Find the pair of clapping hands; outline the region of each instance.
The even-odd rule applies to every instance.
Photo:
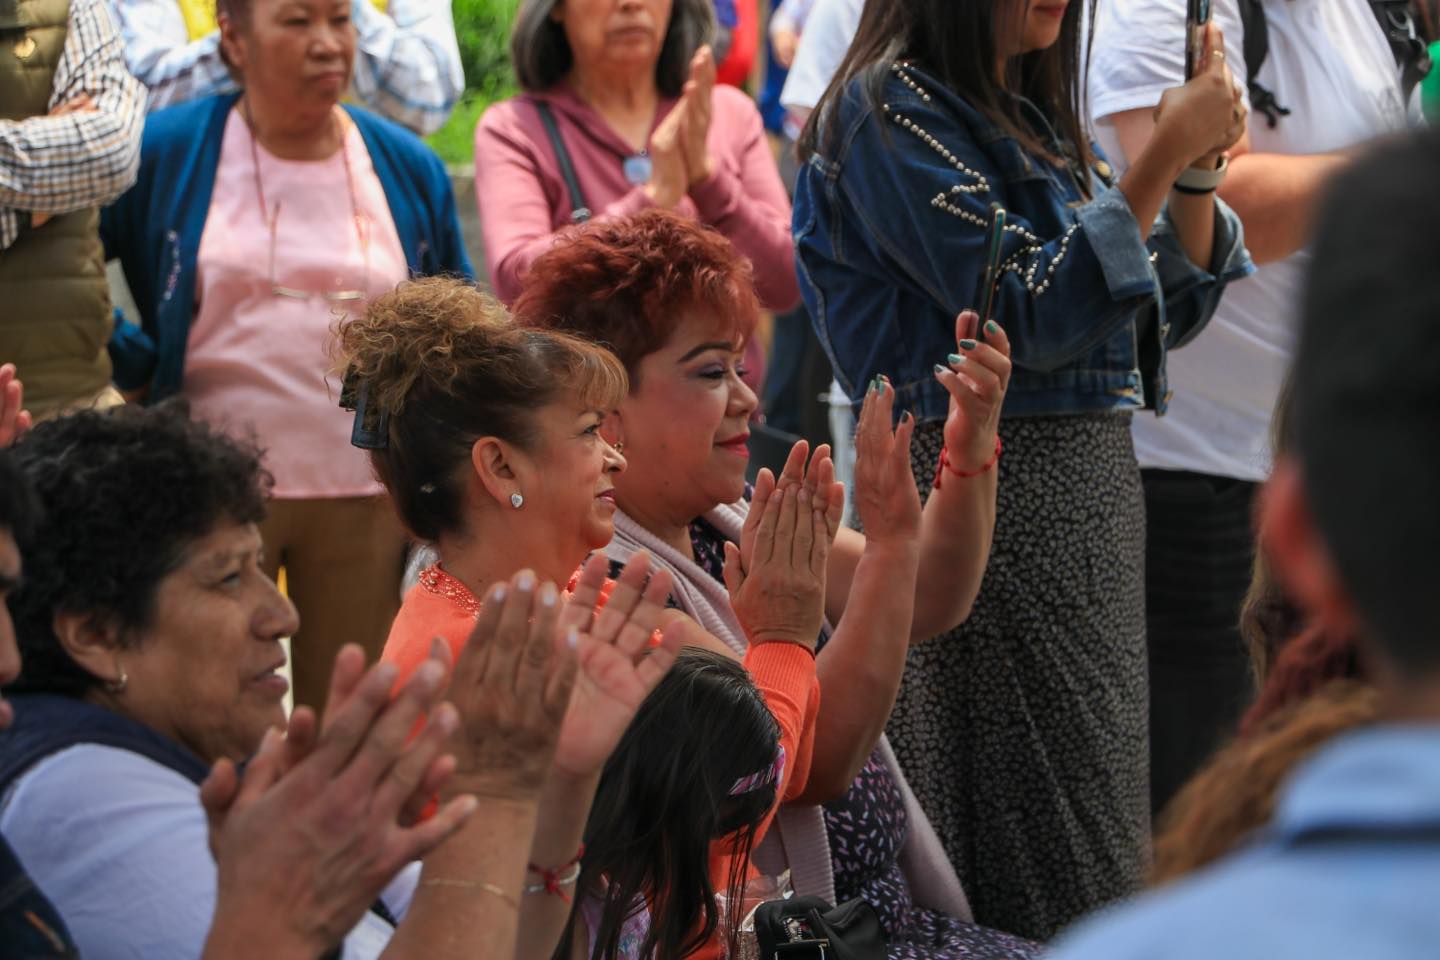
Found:
[[[201,790],[219,870],[220,907],[211,940],[228,938],[225,917],[282,917],[290,935],[320,953],[341,941],[400,868],[439,847],[487,802],[535,803],[552,768],[582,775],[600,770],[644,699],[673,664],[683,631],[667,628],[660,646],[650,646],[670,589],[669,575],[640,553],[627,565],[602,612],[594,613],[608,567],[603,555],[589,560],[568,602],[527,570],[489,591],[472,635],[452,666],[446,644],[437,640],[428,659],[396,695],[394,665],[366,666],[360,648],[348,645],[337,657],[324,720],[307,707],[297,707],[284,734],[272,730],[241,776],[228,760],[217,764]],[[442,802],[435,816],[421,820],[421,812],[438,793]],[[528,851],[532,837],[514,838]]]

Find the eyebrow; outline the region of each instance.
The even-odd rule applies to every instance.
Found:
[[[735,343],[728,341],[714,341],[700,344],[678,359],[678,363],[683,364],[708,351],[718,349],[730,352],[735,352]]]

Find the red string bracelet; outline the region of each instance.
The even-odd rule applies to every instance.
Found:
[[[1000,437],[997,433],[994,452],[990,460],[978,469],[973,471],[963,471],[955,469],[950,463],[948,455],[948,449],[942,446],[933,484],[933,489],[941,489],[943,473],[947,472],[961,478],[973,478],[984,474],[996,466],[1000,457],[1003,447]]]
[[[566,903],[571,903],[571,897],[563,891],[562,887],[575,884],[578,880],[581,870],[581,862],[585,850],[583,842],[573,859],[555,868],[543,868],[533,863],[528,864],[527,869],[541,878],[542,883],[527,885],[523,888],[523,894],[545,893],[559,897]]]

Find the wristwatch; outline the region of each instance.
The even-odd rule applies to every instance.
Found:
[[[1183,170],[1173,184],[1175,190],[1189,194],[1202,194],[1214,192],[1223,181],[1228,167],[1228,155],[1221,154],[1219,165],[1213,170],[1198,169],[1192,166]]]

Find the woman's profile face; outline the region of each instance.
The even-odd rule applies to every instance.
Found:
[[[1006,58],[1049,48],[1058,41],[1067,9],[1071,0],[1009,0],[999,5],[1001,21],[999,28],[1001,38],[1000,46]]]
[[[621,427],[631,470],[618,481],[622,505],[631,516],[649,517],[658,509],[673,519],[690,519],[722,503],[732,503],[743,495],[748,455],[749,420],[758,403],[755,393],[742,380],[743,343],[737,342],[731,326],[704,312],[693,311],[685,315],[664,347],[643,358],[631,373],[632,392],[621,404]]]
[[[356,32],[351,20],[351,0],[251,0],[248,21],[222,24],[222,42],[232,65],[248,95],[288,109],[300,115],[324,119],[349,87],[356,46]]]
[[[161,581],[156,591],[152,618],[134,646],[119,653],[128,681],[116,701],[119,711],[183,744],[209,763],[223,756],[239,761],[253,753],[267,728],[286,724],[283,700],[289,684],[277,673],[287,660],[280,639],[295,634],[300,624],[295,608],[261,569],[261,539],[255,524],[221,523],[216,529],[192,543],[179,567]]]
[[[550,16],[562,26],[576,64],[587,71],[623,73],[642,68],[652,73],[658,61],[671,18],[673,0],[558,0]]]
[[[626,460],[600,434],[605,411],[589,408],[576,398],[567,396],[546,405],[535,414],[536,440],[519,456],[523,461],[519,475],[525,518],[533,518],[546,529],[536,534],[543,542],[554,546],[567,564],[579,565],[587,554],[608,544],[612,537],[616,503],[614,478],[626,468]]]

